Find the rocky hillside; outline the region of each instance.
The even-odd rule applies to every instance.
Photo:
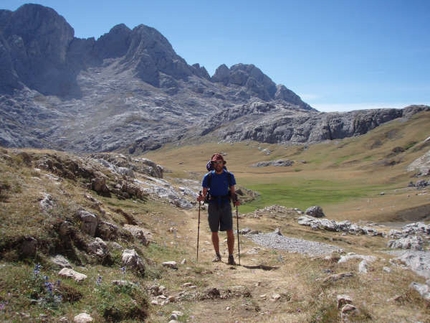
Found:
[[[197,140],[220,141],[240,141],[249,139],[272,143],[304,143],[348,137],[362,134],[385,122],[406,116],[429,107],[415,106],[400,110],[372,110],[340,114],[320,113],[301,100],[291,89],[276,84],[255,65],[238,64],[228,67],[222,64],[212,77],[200,64],[190,65],[176,53],[167,39],[155,29],[142,24],[132,29],[122,24],[116,26],[98,39],[82,39],[74,37],[74,31],[64,18],[52,9],[37,4],[26,4],[14,11],[0,10],[0,145],[7,147],[32,147],[85,152],[95,152],[121,150],[131,152],[155,149],[168,142],[183,140],[189,142]]]
[[[429,253],[430,225],[422,223],[410,224],[396,230],[382,224],[343,217],[349,210],[341,209],[342,221],[333,220],[330,213],[314,207],[304,210],[275,205],[247,213],[236,213],[235,221],[236,235],[235,254],[238,266],[226,265],[226,242],[221,242],[222,262],[212,263],[213,251],[205,218],[206,206],[197,206],[195,198],[200,186],[196,171],[189,171],[205,167],[196,162],[188,165],[186,172],[166,168],[145,158],[128,156],[116,153],[96,153],[82,156],[56,151],[1,148],[0,153],[0,305],[0,320],[6,322],[209,322],[297,322],[429,322]],[[428,199],[428,158],[425,163],[417,160],[411,164],[413,174],[422,166],[427,169],[424,187],[407,187],[406,181],[402,188],[389,191],[376,202],[378,209],[387,207],[385,198],[399,201],[408,198],[408,209]],[[427,140],[411,146],[402,156],[403,163],[410,159],[407,154],[421,155],[429,147]],[[332,178],[342,176],[344,169],[329,167]],[[300,176],[307,177],[315,171],[303,169]],[[344,151],[347,142],[337,145],[336,151]],[[291,173],[285,170],[276,176],[291,177]],[[395,169],[395,165],[389,165],[383,171]],[[386,137],[381,146],[394,139]],[[370,213],[364,204],[361,213]],[[265,161],[271,157],[259,154]],[[241,200],[246,204],[246,197],[241,194]],[[362,144],[355,144],[355,152]],[[257,168],[248,166],[248,172]],[[393,138],[402,139],[399,134]]]

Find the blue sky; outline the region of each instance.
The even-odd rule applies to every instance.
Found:
[[[313,107],[321,111],[345,111],[372,108],[402,108],[411,104],[430,104],[430,1],[426,0],[231,0],[150,0],[42,0],[36,1],[0,0],[0,9],[15,10],[24,3],[37,3],[52,8],[66,19],[75,31],[75,38],[99,37],[118,24],[123,23],[131,29],[141,24],[155,28],[167,38],[177,53],[190,64],[198,63],[206,68],[211,76],[222,63],[229,67],[237,63],[254,64],[276,83],[285,85]]]

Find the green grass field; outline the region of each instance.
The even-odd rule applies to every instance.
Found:
[[[374,194],[381,189],[377,187],[369,188],[369,186],[361,187],[352,187],[350,184],[347,188],[345,183],[333,181],[313,179],[302,182],[295,181],[291,183],[287,181],[282,181],[278,182],[253,184],[246,185],[247,188],[259,193],[259,197],[256,200],[242,206],[244,212],[250,212],[256,209],[276,204],[288,207],[297,208],[304,210],[310,206],[317,205],[324,207],[326,205],[342,203],[352,199],[361,198]]]

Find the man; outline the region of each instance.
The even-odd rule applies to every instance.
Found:
[[[235,206],[240,205],[235,190],[236,181],[234,175],[226,170],[225,166],[226,162],[221,154],[217,153],[211,157],[211,162],[213,169],[203,177],[202,186],[202,192],[197,199],[199,202],[204,201],[209,191],[208,221],[210,229],[212,233],[212,241],[216,256],[213,261],[217,262],[221,261],[221,256],[219,248],[219,238],[218,231],[226,231],[227,235],[228,257],[228,265],[236,265],[233,254],[234,246],[233,220],[232,209],[230,202],[232,198]]]

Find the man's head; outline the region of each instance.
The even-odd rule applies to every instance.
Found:
[[[226,163],[226,162],[221,154],[217,153],[213,155],[212,155],[211,159],[211,163],[214,164],[214,165],[218,163],[222,165],[223,167]]]
[[[211,161],[212,167],[215,171],[215,172],[219,174],[222,173],[222,172],[225,167],[226,162],[221,154],[217,153],[211,157]]]

